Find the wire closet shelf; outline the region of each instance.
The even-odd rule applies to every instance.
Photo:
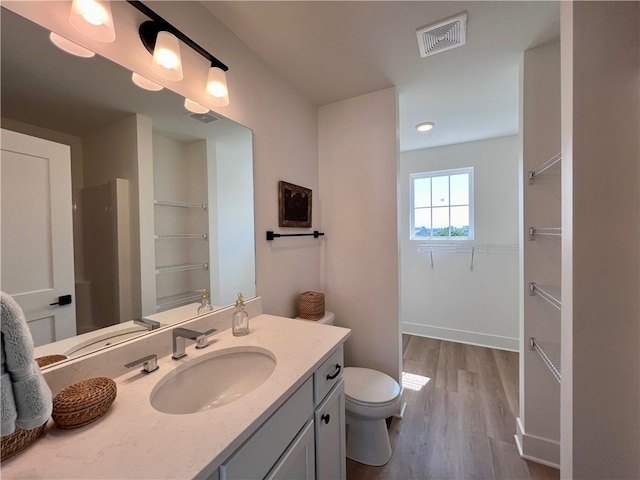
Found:
[[[488,244],[466,243],[455,243],[436,242],[432,243],[424,243],[418,245],[418,252],[428,253],[430,257],[430,261],[431,269],[434,269],[434,264],[433,253],[461,253],[470,254],[470,271],[474,270],[474,260],[476,254],[485,254],[489,255],[498,254],[514,254],[519,252],[519,244]]]
[[[529,180],[529,184],[534,184],[537,177],[548,170],[559,162],[560,162],[562,158],[562,154],[558,153],[551,158],[545,162],[535,170],[529,171],[528,176]]]
[[[558,382],[561,382],[561,374],[560,351],[559,345],[551,343],[541,343],[536,337],[530,337],[530,349],[536,352]]]

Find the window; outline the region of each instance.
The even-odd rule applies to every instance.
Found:
[[[462,240],[473,239],[473,168],[464,168],[460,169],[410,174],[411,239],[422,240],[457,239]]]

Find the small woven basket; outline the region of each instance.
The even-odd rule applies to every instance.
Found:
[[[76,383],[62,390],[53,400],[53,410],[52,417],[59,429],[71,429],[81,427],[94,421],[106,414],[116,397],[117,389],[116,384],[111,378],[99,377]]]
[[[311,320],[319,320],[324,316],[325,310],[325,301],[324,294],[320,292],[308,291],[298,295],[298,316],[301,318]]]
[[[17,427],[12,434],[1,437],[0,446],[1,452],[0,459],[3,462],[9,458],[25,449],[36,441],[42,434],[45,430],[47,423],[46,421],[43,425],[34,429],[27,430]]]
[[[41,368],[48,365],[64,360],[66,360],[68,357],[64,355],[59,354],[55,354],[53,355],[49,355],[41,357],[39,357],[35,359],[39,367]]]

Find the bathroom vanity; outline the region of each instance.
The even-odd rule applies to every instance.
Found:
[[[250,335],[234,338],[229,328],[211,336],[212,343],[204,349],[197,349],[189,342],[184,359],[174,360],[164,352],[158,360],[159,370],[144,375],[137,367],[114,377],[118,390],[117,397],[108,414],[94,423],[75,430],[58,430],[51,420],[44,436],[28,449],[2,464],[2,476],[7,479],[28,478],[105,478],[230,479],[270,478],[345,478],[343,344],[351,332],[347,329],[263,314],[250,319]],[[222,402],[218,407],[187,414],[165,414],[152,406],[151,395],[171,376],[207,359],[228,352],[263,352],[275,360],[275,368],[266,381],[234,400]],[[128,355],[126,345],[89,356],[92,361],[117,362],[125,363],[134,359],[115,356]],[[171,329],[144,336],[146,344],[144,353],[155,353],[149,348],[171,341]],[[201,331],[218,317],[226,323],[225,312],[181,324]],[[215,381],[216,375],[199,374],[202,382]],[[227,371],[226,375],[233,376],[235,371]]]

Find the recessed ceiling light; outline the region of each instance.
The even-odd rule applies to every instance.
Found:
[[[417,125],[416,128],[417,131],[422,132],[428,131],[434,128],[435,124],[432,122],[425,122]]]

